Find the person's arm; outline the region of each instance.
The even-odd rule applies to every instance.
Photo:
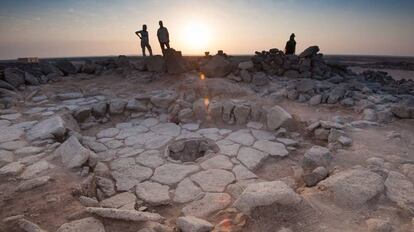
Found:
[[[141,38],[140,33],[143,31],[139,30],[141,31],[136,31],[135,33],[141,40],[142,38],[142,36]]]
[[[168,41],[169,41],[169,33],[167,28],[165,29],[166,31],[166,33]]]

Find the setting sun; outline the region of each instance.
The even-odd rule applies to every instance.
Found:
[[[190,49],[195,50],[200,52],[200,50],[205,51],[202,49],[205,49],[209,42],[210,38],[210,32],[208,26],[202,23],[197,23],[193,22],[188,24],[184,27],[184,33],[183,33],[186,44]]]

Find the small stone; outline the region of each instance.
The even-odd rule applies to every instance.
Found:
[[[124,210],[108,208],[101,208],[89,207],[85,210],[89,213],[105,218],[115,219],[119,220],[130,221],[142,222],[147,221],[161,221],[164,219],[161,215],[154,213],[135,211],[137,210]]]
[[[281,126],[285,126],[290,123],[291,119],[292,121],[292,117],[289,113],[279,106],[275,106],[268,111],[267,118],[267,127],[272,130],[275,130],[281,127]]]
[[[179,229],[183,232],[208,232],[212,230],[213,226],[212,224],[207,221],[191,216],[188,216],[184,217],[179,217],[176,222],[177,225]]]
[[[328,173],[328,170],[324,167],[319,167],[315,169],[314,169],[310,174],[304,175],[303,179],[307,187],[311,187],[314,186],[320,181],[327,177]]]
[[[24,166],[24,165],[19,162],[13,162],[3,166],[0,170],[0,176],[15,176],[21,172],[23,170]]]
[[[307,170],[312,170],[320,166],[324,167],[328,167],[332,159],[332,156],[330,152],[327,148],[318,146],[314,146],[308,150],[305,154],[303,158],[302,165],[303,168]]]
[[[105,232],[105,229],[103,224],[98,220],[92,217],[87,217],[89,218],[85,218],[78,220],[72,221],[68,223],[66,223],[59,227],[56,232],[82,232],[80,231],[89,232]]]

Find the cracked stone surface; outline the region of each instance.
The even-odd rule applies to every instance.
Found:
[[[170,201],[169,191],[169,187],[166,185],[162,185],[158,183],[147,181],[142,183],[141,183],[136,186],[136,193],[138,197],[139,198],[148,203],[155,206],[168,204]]]
[[[150,178],[153,172],[151,169],[137,164],[133,165],[127,166],[126,167],[122,167],[113,171],[112,170],[112,174],[115,180],[116,180],[116,184],[118,191],[125,191],[130,189],[141,182]]]
[[[253,146],[254,147],[257,149],[267,153],[271,155],[272,156],[278,156],[282,157],[287,156],[289,152],[286,149],[285,145],[281,143],[268,141],[266,140],[258,140],[260,141],[255,142]]]
[[[193,200],[198,199],[204,196],[204,194],[201,189],[194,184],[191,180],[190,178],[186,178],[180,182],[177,186],[174,195],[174,199],[173,197],[174,202],[183,203],[189,202]]]
[[[200,164],[203,169],[231,169],[233,166],[228,157],[223,155],[217,155],[205,161]]]
[[[191,176],[190,178],[200,186],[204,191],[211,192],[223,192],[226,186],[231,183],[235,180],[234,174],[228,171],[223,170],[219,169],[208,169],[210,170],[202,171]]]
[[[179,182],[187,176],[192,173],[196,172],[200,169],[198,166],[194,165],[184,165],[172,163],[167,163],[155,169],[153,177],[151,179],[162,184],[171,185],[175,184]]]
[[[250,133],[242,131],[237,131],[228,135],[227,139],[232,141],[246,146],[250,146],[253,145],[255,139],[254,138]]]
[[[252,148],[248,147],[243,147],[239,150],[238,154],[237,159],[241,162],[249,169],[253,171],[253,170],[257,169],[268,156],[268,154]]]
[[[136,162],[137,162],[147,167],[154,168],[156,168],[164,164],[164,160],[162,157],[161,153],[157,150],[150,150],[143,152],[140,154],[135,158]]]

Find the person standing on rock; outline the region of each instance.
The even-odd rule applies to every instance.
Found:
[[[157,32],[157,35],[161,48],[163,55],[166,49],[170,49],[169,40],[169,33],[167,28],[163,26],[163,23],[160,19],[159,23],[159,27],[160,26]]]
[[[138,31],[135,32],[136,35],[141,39],[141,43],[142,53],[145,58],[146,55],[145,48],[147,48],[149,52],[150,56],[152,56],[152,51],[151,47],[149,43],[149,35],[147,30],[147,26],[145,24],[142,26],[142,30]]]
[[[290,37],[290,39],[291,40],[287,41],[285,49],[285,54],[288,55],[295,54],[296,46],[295,35],[293,32]]]

